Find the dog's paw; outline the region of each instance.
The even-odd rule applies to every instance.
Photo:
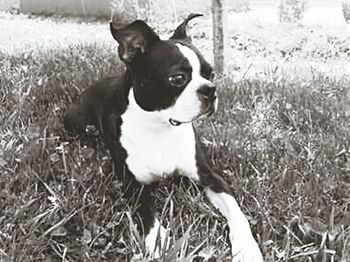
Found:
[[[144,262],[145,260],[145,259],[143,255],[144,254],[135,254],[131,257],[130,262]]]
[[[161,254],[161,251],[165,245],[167,250],[169,243],[166,238],[167,233],[167,229],[166,229],[162,226],[157,218],[156,217],[154,224],[149,233],[146,237],[145,240],[145,245],[147,253],[151,258],[156,259],[160,258]],[[158,240],[160,242],[157,244]]]
[[[248,236],[250,237],[241,238],[237,237],[234,241],[231,242],[232,248],[232,262],[263,262],[263,257],[259,247],[253,236]]]

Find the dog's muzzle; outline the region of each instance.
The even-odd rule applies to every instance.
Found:
[[[201,86],[197,91],[197,93],[201,102],[202,102],[202,108],[201,110],[202,114],[200,115],[205,115],[209,116],[215,112],[217,103],[216,87],[213,83],[209,82],[211,83]]]
[[[210,83],[200,87],[197,91],[197,95],[199,99],[201,102],[201,107],[200,111],[198,115],[194,116],[192,120],[188,121],[181,121],[177,119],[171,118],[169,119],[169,123],[173,126],[178,126],[185,123],[189,123],[202,116],[209,116],[213,114],[215,112],[217,104],[216,88],[214,84]]]
[[[212,83],[210,82],[206,84],[201,86],[197,91],[198,94],[201,100],[212,102],[216,99],[216,86]]]

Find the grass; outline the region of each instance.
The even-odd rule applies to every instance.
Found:
[[[96,80],[109,75],[120,73],[122,65],[116,58],[116,48],[106,43],[89,44],[32,52],[0,53],[0,175],[0,261],[129,261],[132,254],[140,254],[143,249],[142,235],[138,235],[130,218],[131,207],[122,196],[120,184],[113,173],[108,153],[97,137],[90,137],[86,142],[68,135],[63,129],[62,116],[69,104],[80,96],[82,90]],[[234,81],[230,75],[218,81],[220,106],[214,117],[198,121],[196,125],[208,149],[211,161],[230,184],[233,192],[247,215],[267,261],[335,261],[350,261],[350,163],[350,107],[349,78],[331,78],[321,73],[313,74],[308,81],[289,76],[289,72],[271,71],[269,77],[263,79]],[[163,255],[162,261],[174,261],[174,253],[179,252],[181,261],[230,261],[224,221],[205,202],[196,185],[184,186],[188,181],[181,183],[165,183],[154,193],[158,215],[171,230],[172,249]]]

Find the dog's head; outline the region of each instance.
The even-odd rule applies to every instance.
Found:
[[[189,21],[195,17],[202,16],[198,14],[191,14],[179,25],[169,40],[160,40],[158,36],[144,21],[138,20],[122,28],[115,28],[111,22],[110,26],[112,34],[119,44],[118,50],[120,57],[127,65],[132,72],[134,78],[133,89],[135,100],[139,106],[146,111],[157,111],[161,115],[162,119],[175,126],[183,123],[190,122],[203,115],[208,115],[214,112],[217,100],[216,95],[216,88],[212,81],[213,75],[212,67],[208,64],[200,53],[192,44],[190,39],[186,33],[186,27]]]

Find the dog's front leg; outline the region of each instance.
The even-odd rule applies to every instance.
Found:
[[[241,210],[237,202],[233,196],[225,192],[215,192],[213,189],[207,188],[205,190],[206,195],[211,203],[220,211],[222,215],[226,217],[228,225],[230,229],[230,236],[232,255],[233,258],[232,261],[237,262],[258,262],[263,261],[260,249],[252,234],[249,223],[247,219]]]
[[[146,251],[149,256],[154,259],[156,259],[160,258],[161,254],[161,250],[163,249],[164,245],[168,245],[168,243],[165,243],[166,241],[167,230],[160,224],[159,220],[155,217],[154,220],[153,224],[145,238],[145,243]]]
[[[200,183],[204,187],[205,193],[212,205],[219,210],[222,215],[226,218],[230,231],[230,237],[232,256],[232,262],[259,262],[263,261],[262,254],[257,243],[252,234],[249,223],[234,197],[229,192],[227,183],[210,167],[203,151],[200,149],[198,156],[203,159],[199,159],[198,172]]]
[[[153,198],[151,195],[151,191],[154,189],[155,185],[143,185],[136,181],[136,180],[132,178],[130,179],[124,179],[127,181],[125,189],[125,197],[129,199],[130,205],[134,207],[134,218],[137,222],[138,231],[144,235],[146,253],[145,255],[153,259],[156,259],[160,257],[160,252],[164,246],[166,235],[166,230],[160,223],[158,219],[154,216],[153,203]]]
[[[141,227],[143,228],[143,232],[145,237],[144,242],[145,240],[146,255],[153,259],[157,259],[160,257],[162,248],[165,244],[166,236],[167,231],[160,223],[158,219],[154,216],[153,205],[153,200],[150,193],[151,186],[144,186],[143,190],[144,190],[138,199],[137,208],[136,214],[141,221]]]

